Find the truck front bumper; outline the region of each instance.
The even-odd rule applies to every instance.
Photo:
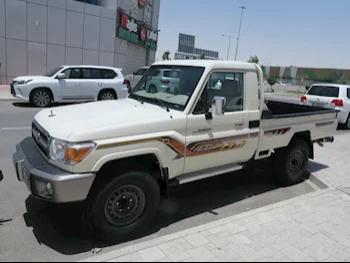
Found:
[[[16,146],[16,152],[13,156],[13,160],[17,175],[18,180],[25,183],[28,189],[34,197],[53,203],[66,203],[82,201],[86,199],[94,181],[96,175],[94,173],[78,174],[73,174],[51,165],[40,153],[37,148],[34,141],[30,136]]]

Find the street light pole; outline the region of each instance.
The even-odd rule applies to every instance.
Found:
[[[229,55],[230,51],[231,41],[232,37],[231,36],[223,35],[221,36],[229,38],[229,43],[227,55],[227,60],[229,60]]]
[[[231,44],[231,41],[233,37],[231,36],[225,35],[221,35],[224,37],[230,38],[229,39],[229,44],[227,56],[227,60],[229,60],[229,56]]]
[[[243,15],[244,9],[248,9],[244,6],[240,6],[242,7],[238,7],[242,9],[241,13],[241,17],[240,21],[239,30],[237,41],[236,51],[235,58],[235,62],[237,59],[237,57],[239,45],[240,36],[241,28],[243,17]]]

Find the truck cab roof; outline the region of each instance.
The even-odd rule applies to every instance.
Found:
[[[243,62],[230,61],[210,60],[175,60],[171,61],[160,61],[153,64],[152,66],[186,66],[199,67],[203,67],[211,69],[232,69],[234,68],[248,70],[253,70],[255,71],[256,69],[253,63]]]

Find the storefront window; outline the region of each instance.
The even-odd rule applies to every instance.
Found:
[[[99,0],[75,0],[81,2],[95,5],[99,5]]]

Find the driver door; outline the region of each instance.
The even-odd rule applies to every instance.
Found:
[[[254,139],[251,134],[255,130],[251,130],[249,126],[249,111],[245,110],[244,95],[245,91],[244,72],[213,72],[209,78],[198,103],[192,114],[189,114],[186,137],[186,145],[185,174],[210,168],[223,166],[225,165],[238,163],[247,160],[253,156],[258,143],[258,135]],[[226,112],[222,116],[213,115],[211,120],[205,117],[205,108],[212,106],[212,101],[215,96],[225,97],[227,101],[226,108]]]
[[[62,72],[66,75],[66,79],[60,79],[59,82],[59,88],[58,92],[60,97],[64,100],[76,100],[81,98],[82,90],[82,86],[81,88],[83,77],[83,73],[81,68],[69,68]]]

